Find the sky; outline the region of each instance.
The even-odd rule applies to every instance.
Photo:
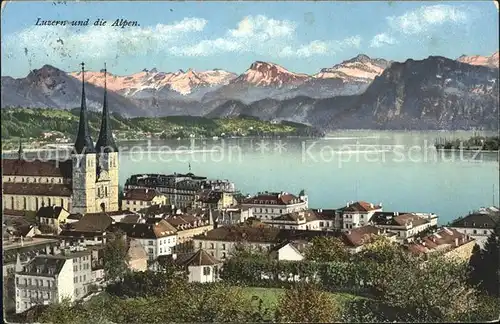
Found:
[[[422,59],[434,54],[455,59],[463,54],[472,55],[490,55],[499,49],[498,10],[492,1],[445,2],[429,1],[400,2],[396,1],[374,2],[186,2],[88,2],[68,2],[59,5],[51,1],[33,2],[9,2],[2,11],[1,74],[16,77],[24,77],[32,70],[49,64],[66,71],[78,71],[80,62],[84,61],[88,70],[100,70],[106,61],[110,73],[125,75],[152,68],[167,72],[183,69],[207,70],[217,68],[241,74],[256,60],[276,63],[294,72],[312,74],[362,53],[375,58],[403,61],[409,58]],[[38,20],[90,20],[89,26],[35,26]],[[139,26],[122,28],[110,26],[117,18],[138,22]],[[98,19],[107,20],[107,26],[94,27],[93,22]]]

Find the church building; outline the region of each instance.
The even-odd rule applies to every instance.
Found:
[[[90,135],[88,121],[85,92],[84,63],[82,63],[82,90],[78,132],[72,152],[70,160],[31,160],[25,159],[21,144],[20,145],[17,159],[2,159],[3,189],[2,195],[3,209],[30,211],[36,211],[43,206],[60,206],[72,213],[89,213],[118,210],[118,191],[119,169],[118,149],[112,134],[107,98],[106,75],[106,69],[104,69],[105,77],[102,119],[99,136],[95,145]]]

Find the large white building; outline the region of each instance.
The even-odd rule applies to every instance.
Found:
[[[89,287],[94,281],[92,277],[92,260],[90,251],[81,251],[72,253],[57,255],[38,255],[16,272],[15,277],[16,303],[16,313],[20,313],[25,311],[36,305],[46,305],[51,303],[60,302],[65,299],[73,301],[83,298],[89,293]]]
[[[26,160],[20,143],[18,159],[2,159],[3,189],[2,197],[3,209],[36,211],[43,206],[60,206],[72,213],[87,213],[118,210],[118,176],[119,172],[118,149],[114,141],[111,129],[107,98],[106,83],[104,89],[103,111],[100,131],[96,146],[90,135],[87,112],[85,92],[84,71],[82,62],[82,96],[77,137],[69,160]]]
[[[305,194],[298,197],[292,194],[285,192],[275,193],[277,192],[263,192],[265,193],[260,193],[253,197],[246,199],[241,204],[242,207],[251,209],[253,217],[260,219],[272,219],[282,215],[308,209],[308,198]]]
[[[370,203],[362,201],[352,202],[347,203],[345,207],[338,209],[339,212],[341,212],[343,220],[343,226],[342,228],[346,230],[361,227],[369,224],[371,219],[375,212],[382,212],[383,210],[381,204],[377,205]]]
[[[494,207],[487,208],[482,208],[478,211],[457,219],[452,222],[449,227],[461,233],[466,234],[475,239],[480,246],[483,246],[487,239],[491,234],[496,226],[500,223],[500,212],[498,208]]]

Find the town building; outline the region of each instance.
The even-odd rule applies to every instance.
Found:
[[[345,207],[336,210],[342,214],[342,223],[343,229],[351,229],[364,226],[369,224],[371,219],[375,212],[383,212],[382,204],[376,205],[363,201],[354,202],[352,201],[347,203]]]
[[[178,254],[173,254],[171,257],[173,263],[188,272],[188,282],[201,282],[199,283],[215,282],[219,280],[219,271],[222,267],[223,263],[204,250],[201,249],[195,252]]]
[[[24,266],[15,275],[16,303],[16,313],[21,313],[36,305],[45,305],[62,301],[66,298],[72,301],[80,299],[87,295],[89,291],[89,287],[92,283],[91,262],[91,255],[89,251],[82,251],[73,253],[64,253],[60,255],[39,255],[35,257]]]
[[[205,190],[215,190],[230,193],[235,192],[235,185],[227,180],[210,180],[205,177],[197,176],[192,173],[182,174],[175,173],[170,175],[158,174],[137,174],[133,175],[127,179],[124,188],[125,192],[132,189],[144,188],[154,189],[166,195],[169,202],[179,208],[192,207],[198,201],[200,191]]]
[[[246,247],[263,251],[270,251],[272,247],[285,241],[296,243],[296,247],[301,251],[307,243],[313,238],[319,236],[329,236],[338,237],[341,232],[327,231],[289,230],[257,225],[258,226],[248,226],[244,224],[240,225],[236,225],[219,227],[200,235],[193,237],[194,245],[194,249],[204,249],[213,256],[220,260],[224,260],[229,257],[236,247],[243,244]]]
[[[465,261],[469,260],[472,254],[472,250],[476,242],[473,238],[468,235],[447,227],[444,227],[431,234],[415,240],[411,243],[407,244],[406,247],[412,253],[426,257],[432,254],[438,253],[446,256],[452,258]]]
[[[295,230],[314,230],[321,231],[338,230],[338,224],[341,219],[335,212],[334,210],[327,210],[317,209],[315,210],[302,210],[281,215],[271,219],[264,218],[260,220],[265,224],[277,228]]]
[[[148,254],[149,261],[154,261],[161,255],[168,255],[172,254],[177,243],[177,230],[165,220],[152,219],[152,223],[116,223],[115,226],[125,232],[128,239],[134,239],[141,243],[141,244]]]
[[[461,217],[453,221],[449,226],[449,228],[460,232],[466,234],[475,239],[477,243],[482,247],[488,238],[494,230],[494,228],[500,224],[500,211],[495,207],[491,207],[487,208],[482,208],[463,217]]]
[[[241,204],[242,207],[251,209],[253,217],[260,219],[273,219],[282,215],[305,210],[308,208],[308,197],[304,194],[298,197],[292,194],[285,192],[264,192],[250,198],[245,199]]]
[[[195,205],[197,207],[204,209],[220,210],[225,208],[229,208],[235,206],[237,202],[232,193],[219,190],[206,189],[199,192],[198,195],[199,197]]]
[[[384,212],[376,212],[372,217],[370,222],[378,228],[397,233],[397,239],[402,242],[411,239],[421,233],[428,230],[437,227],[432,224],[431,220],[426,217],[420,216],[414,213]]]
[[[357,253],[363,250],[366,245],[373,241],[374,238],[382,236],[390,240],[388,241],[396,242],[396,233],[392,232],[370,225],[367,225],[343,231],[341,238],[344,243],[347,250],[351,253]]]
[[[177,230],[177,243],[175,246],[176,253],[189,252],[193,251],[193,237],[207,232],[213,229],[213,220],[209,212],[205,215],[177,214],[168,216],[163,219]]]
[[[213,215],[214,219],[218,226],[233,225],[244,223],[248,219],[253,217],[252,208],[243,208],[240,206],[235,206],[233,207],[225,208],[213,211]]]
[[[124,195],[122,202],[122,210],[129,210],[135,212],[149,207],[153,205],[167,205],[167,196],[154,189],[144,188],[145,189],[135,189],[127,190]]]
[[[304,256],[293,243],[286,241],[271,248],[269,254],[271,259],[279,261],[302,261],[304,258]]]
[[[66,223],[67,220],[70,213],[61,206],[46,206],[48,207],[43,206],[37,211],[36,216],[37,223],[42,227],[43,226],[47,227],[51,230],[57,235],[61,230],[61,225]]]
[[[112,136],[107,97],[106,82],[104,88],[103,109],[100,132],[95,147],[89,131],[85,92],[84,69],[82,63],[82,92],[78,131],[70,160],[26,160],[20,143],[18,159],[2,159],[2,169],[3,191],[2,195],[3,209],[38,211],[41,206],[60,206],[72,213],[87,213],[98,212],[103,210],[112,211],[118,210],[118,178],[119,170],[118,149]]]

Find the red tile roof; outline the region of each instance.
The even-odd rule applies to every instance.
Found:
[[[341,209],[344,211],[363,212],[367,212],[375,210],[382,208],[382,206],[378,206],[364,201],[357,201],[359,202],[350,203],[349,205]]]
[[[69,197],[73,194],[70,185],[65,184],[27,183],[3,183],[3,194],[21,195],[42,196],[62,196]]]
[[[32,161],[15,159],[2,159],[2,172],[4,176],[40,176],[55,177],[72,178],[72,160],[61,161],[53,160],[46,161],[36,160]]]
[[[380,230],[376,227],[371,225],[366,225],[368,226],[363,226],[358,228],[352,229],[348,232],[343,233],[342,237],[345,244],[350,246],[357,247],[361,246],[365,244],[374,236],[380,234]]]
[[[153,200],[156,196],[160,194],[159,192],[153,189],[129,189],[131,190],[127,190],[124,196],[124,199],[127,200],[148,201],[149,201]]]
[[[204,250],[201,249],[196,252],[181,254],[176,255],[174,262],[179,266],[185,267],[194,266],[205,266],[221,264],[222,262],[212,256]]]
[[[422,253],[426,253],[438,250],[443,250],[454,248],[469,242],[473,240],[465,234],[461,233],[457,230],[444,227],[435,233],[431,234],[420,239],[406,246],[411,251],[418,254]]]

